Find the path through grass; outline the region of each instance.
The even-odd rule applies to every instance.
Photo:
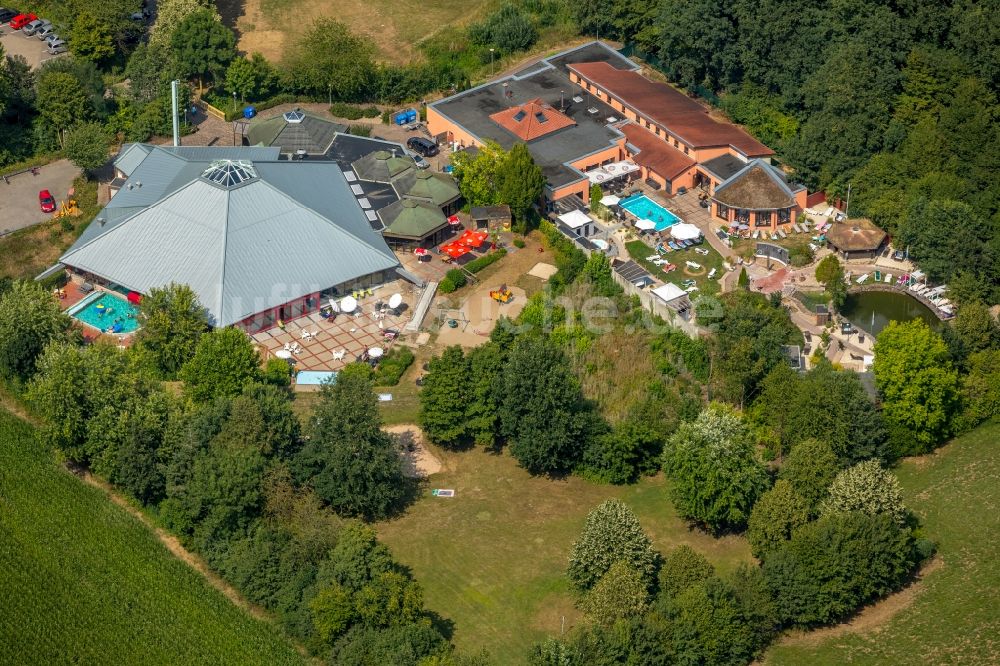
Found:
[[[685,542],[706,555],[724,572],[733,569],[739,562],[751,560],[745,540],[735,537],[715,539],[687,528],[677,517],[667,497],[665,481],[660,476],[629,487],[600,486],[575,478],[558,481],[531,477],[507,455],[497,456],[478,450],[455,453],[433,448],[444,464],[442,472],[433,476],[423,497],[400,519],[378,525],[380,535],[401,562],[411,567],[424,588],[428,606],[455,623],[454,642],[466,652],[486,648],[500,664],[524,664],[527,647],[549,635],[558,635],[565,616],[567,632],[579,618],[564,574],[571,545],[581,532],[586,514],[607,497],[619,497],[631,506],[661,552]],[[455,488],[456,496],[450,499],[430,497],[430,488]]]
[[[925,534],[939,544],[938,559],[917,586],[887,599],[866,612],[886,617],[882,623],[858,622],[858,629],[840,628],[787,638],[769,652],[765,663],[772,664],[972,664],[997,663],[1000,652],[1000,571],[997,541],[1000,525],[1000,423],[978,428],[931,456],[904,462],[897,471],[907,504],[923,521]]]
[[[0,409],[0,572],[0,662],[15,664],[115,663],[120,664],[295,664],[304,662],[274,626],[254,619],[234,605],[185,564],[170,555],[153,534],[96,488],[89,487],[59,467],[46,449],[36,442],[33,428]]]

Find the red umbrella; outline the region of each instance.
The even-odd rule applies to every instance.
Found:
[[[414,250],[414,254],[419,257],[421,257],[425,256],[429,254],[429,252],[426,248],[419,247]]]
[[[453,226],[457,226],[461,225],[461,221],[457,215],[450,215],[447,220],[449,224]]]
[[[131,291],[127,295],[127,299],[130,303],[134,304],[138,304],[142,301],[142,296],[139,292]]]
[[[441,247],[442,252],[448,255],[454,259],[457,259],[470,251],[468,247],[458,242],[453,242]]]

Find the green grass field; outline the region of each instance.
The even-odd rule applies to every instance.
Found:
[[[938,558],[920,583],[861,614],[857,631],[843,628],[786,638],[767,654],[766,664],[980,664],[997,663],[1000,652],[1000,571],[997,541],[1000,525],[1000,423],[978,428],[931,456],[904,462],[897,472],[908,506],[921,518],[926,536],[938,543]]]
[[[564,617],[567,630],[579,620],[565,575],[570,548],[582,529],[587,512],[606,498],[618,497],[631,506],[661,552],[686,542],[710,558],[721,571],[729,571],[742,561],[750,561],[749,547],[741,537],[714,538],[688,528],[673,512],[662,477],[646,479],[631,487],[599,486],[574,477],[558,481],[531,477],[508,456],[491,455],[479,449],[456,453],[434,449],[444,465],[441,472],[433,476],[423,495],[401,518],[378,526],[380,536],[400,561],[411,567],[424,588],[428,607],[455,622],[454,641],[460,649],[473,652],[485,647],[500,665],[524,663],[528,646],[548,635],[559,635]],[[430,497],[430,488],[455,488],[456,496],[451,499]]]
[[[48,451],[36,442],[32,428],[0,409],[0,572],[0,664],[295,664],[304,662],[275,627],[248,616],[185,564],[172,556],[150,531],[101,493],[60,468]]]

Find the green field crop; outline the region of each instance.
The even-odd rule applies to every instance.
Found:
[[[304,662],[274,626],[255,619],[236,606],[188,566],[171,555],[153,533],[97,489],[88,486],[58,466],[50,452],[37,443],[33,428],[0,409],[0,652],[0,664],[299,664]]]

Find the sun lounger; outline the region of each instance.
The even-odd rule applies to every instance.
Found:
[[[787,237],[787,235],[785,231],[781,229],[778,229],[777,232],[779,236],[783,239]]]
[[[698,286],[694,285],[687,288],[683,290],[688,293],[691,293],[698,290]]]
[[[651,262],[660,258],[658,255],[652,255],[646,257],[645,260]]]
[[[696,247],[695,252],[704,256],[708,256],[710,254],[709,250],[708,250],[704,248],[697,248]]]
[[[759,230],[754,230],[752,233],[751,237],[756,240],[757,239],[759,238],[759,234],[760,234]]]
[[[713,279],[717,273],[717,269],[716,268],[712,268],[708,274],[708,279]]]
[[[876,270],[874,274],[874,281],[879,282],[881,282],[882,278],[882,275],[880,271]]]
[[[677,268],[676,264],[668,263],[663,266],[663,269],[665,273],[669,273],[675,271]]]
[[[694,270],[698,270],[702,268],[702,265],[696,262],[690,261],[685,261],[686,265]]]
[[[869,276],[870,275],[866,273],[859,277],[856,281],[857,284],[861,284],[865,282],[868,278]]]
[[[888,273],[885,274],[884,282],[887,283],[891,283],[893,278],[892,274]]]

